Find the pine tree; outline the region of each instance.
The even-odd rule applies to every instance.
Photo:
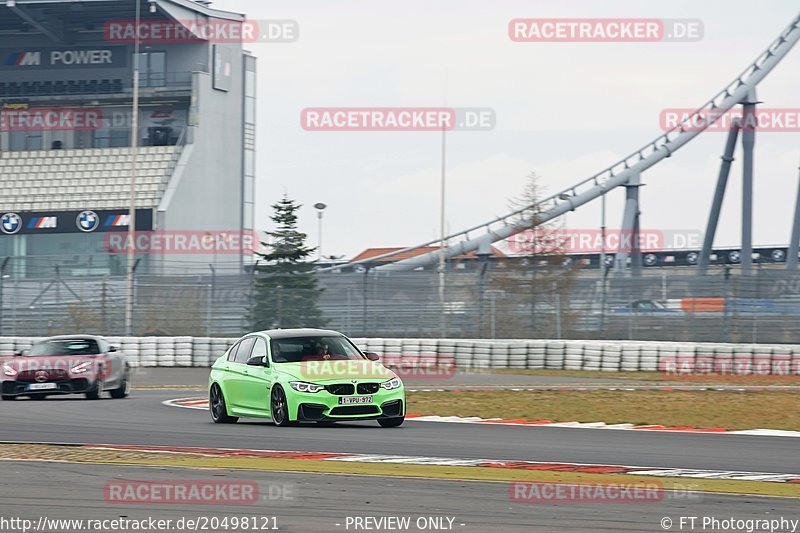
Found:
[[[256,253],[261,258],[255,272],[254,299],[250,319],[253,329],[259,330],[273,328],[322,327],[324,323],[318,304],[323,289],[319,288],[313,264],[306,260],[316,249],[305,246],[307,235],[297,230],[297,212],[302,206],[285,196],[272,206],[274,213],[271,218],[277,229],[268,233],[270,243],[262,243],[268,251],[264,253]]]

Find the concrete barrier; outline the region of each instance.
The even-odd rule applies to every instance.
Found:
[[[445,361],[462,369],[523,368],[532,369],[626,371],[658,371],[688,373],[694,371],[706,371],[729,374],[751,374],[800,375],[800,345],[696,343],[677,342],[532,339],[501,339],[353,338],[361,350],[376,352],[394,360]],[[200,337],[106,337],[126,355],[132,366],[183,366],[208,367],[234,343],[238,338]],[[29,348],[43,337],[0,337],[0,356],[8,356],[17,351]]]

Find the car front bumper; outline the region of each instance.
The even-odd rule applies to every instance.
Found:
[[[29,390],[28,386],[32,382],[25,381],[5,380],[0,383],[0,392],[5,396],[15,396],[63,394],[70,394],[83,393],[90,390],[94,386],[94,381],[86,378],[71,378],[54,382],[57,388],[34,390]]]
[[[405,415],[405,393],[403,387],[390,391],[382,390],[372,395],[371,403],[341,405],[338,400],[347,396],[332,395],[325,391],[317,393],[302,393],[295,391],[287,395],[288,408],[292,420],[303,421],[368,420],[383,418],[397,418]]]

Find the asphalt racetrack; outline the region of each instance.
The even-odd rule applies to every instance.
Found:
[[[799,518],[797,499],[788,498],[700,493],[690,499],[666,496],[661,501],[629,503],[522,503],[510,501],[508,483],[329,474],[218,470],[19,461],[0,461],[0,475],[4,487],[15,487],[0,493],[2,516],[110,519],[119,517],[173,519],[203,516],[276,516],[278,531],[316,532],[357,531],[429,531],[433,529],[359,529],[346,525],[348,516],[452,517],[451,531],[475,532],[556,531],[664,531],[660,521],[666,517],[676,521],[682,516],[706,516],[762,519],[776,516]],[[381,454],[478,459],[500,459],[779,473],[797,473],[800,464],[796,438],[734,435],[475,425],[408,420],[401,428],[383,429],[373,422],[276,428],[269,420],[243,420],[233,425],[214,425],[206,411],[166,406],[162,402],[175,398],[204,396],[205,390],[188,388],[134,390],[128,399],[88,401],[81,396],[0,402],[0,442],[67,443],[182,446]],[[243,479],[258,483],[265,495],[270,487],[290,487],[291,497],[259,502],[258,506],[237,504],[199,505],[120,504],[104,500],[104,486],[111,480],[144,480]]]
[[[375,422],[339,423],[332,427],[312,425],[276,429],[269,420],[245,419],[234,425],[214,425],[207,412],[161,405],[164,400],[188,396],[202,396],[204,391],[170,390],[136,390],[124,400],[103,399],[89,402],[81,396],[53,397],[37,401],[24,399],[0,403],[0,441],[86,443],[218,447],[302,451],[369,453],[444,457],[548,461],[676,468],[691,468],[778,473],[797,473],[800,455],[797,438],[715,434],[692,434],[663,432],[586,430],[548,427],[520,427],[407,421],[401,428],[382,429]]]

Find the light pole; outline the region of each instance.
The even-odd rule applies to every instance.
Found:
[[[438,269],[438,295],[440,310],[440,337],[445,339],[447,330],[446,316],[444,312],[445,292],[446,246],[446,137],[447,126],[443,125],[441,133],[440,189],[440,239]],[[446,100],[446,79],[445,81],[445,102]]]
[[[139,101],[140,69],[140,40],[139,31],[141,15],[140,11],[141,5],[141,0],[136,0],[135,29],[133,64],[133,90],[131,132],[131,144],[130,151],[131,159],[129,202],[128,241],[127,257],[128,261],[127,284],[127,296],[125,318],[125,335],[132,335],[134,288],[135,228],[135,219],[138,143],[138,123]]]
[[[317,208],[318,218],[318,242],[317,253],[318,261],[321,261],[322,257],[322,224],[323,212],[327,205],[323,203],[319,202],[313,205],[316,210]]]
[[[606,196],[605,189],[601,197],[601,243],[600,268],[601,296],[600,324],[600,328],[604,333],[605,327],[606,287],[606,276],[607,272],[606,259]]]
[[[326,259],[330,261],[330,266],[332,267],[336,266],[336,261],[337,261],[344,258],[346,256],[342,255],[327,255],[329,256],[324,256],[323,259]]]

